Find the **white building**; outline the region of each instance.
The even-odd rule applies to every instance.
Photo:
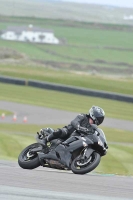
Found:
[[[59,39],[55,37],[53,31],[44,29],[37,27],[32,26],[34,25],[29,25],[28,27],[24,26],[18,27],[9,27],[5,30],[3,30],[0,36],[2,39],[7,40],[11,40],[25,42],[42,43],[55,44],[59,44]]]
[[[125,20],[133,20],[133,15],[126,16],[126,15],[122,18]]]

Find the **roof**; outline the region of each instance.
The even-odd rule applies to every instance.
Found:
[[[39,27],[29,26],[31,25],[27,26],[12,26],[6,27],[8,28],[2,31],[3,32],[12,31],[18,34],[22,33],[22,31],[27,31],[40,32],[45,33],[43,32],[53,33],[53,31],[52,30],[44,29]]]

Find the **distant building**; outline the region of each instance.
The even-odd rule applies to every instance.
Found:
[[[37,27],[32,26],[34,25],[31,25],[27,26],[23,26],[13,27],[15,26],[8,27],[5,31],[4,29],[0,35],[1,38],[5,40],[9,40],[25,42],[40,43],[57,44],[61,43],[60,42],[59,39],[55,37],[53,31]]]
[[[124,16],[123,19],[126,20],[133,20],[133,15],[128,15],[130,16]]]

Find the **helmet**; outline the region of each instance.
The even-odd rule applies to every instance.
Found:
[[[100,125],[103,121],[105,116],[105,113],[103,109],[97,106],[92,106],[90,110],[89,109],[89,113],[88,116],[93,120],[96,125]]]

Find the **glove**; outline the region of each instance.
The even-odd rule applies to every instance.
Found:
[[[79,132],[81,131],[86,133],[86,132],[90,131],[88,129],[79,125],[78,125],[76,130]]]
[[[84,127],[80,127],[80,131],[85,132],[85,133],[89,131],[88,129]]]
[[[44,129],[40,129],[40,130],[41,131],[37,132],[39,140],[40,138],[41,140],[44,136]]]
[[[80,129],[80,125],[77,125],[76,130],[79,131]]]

